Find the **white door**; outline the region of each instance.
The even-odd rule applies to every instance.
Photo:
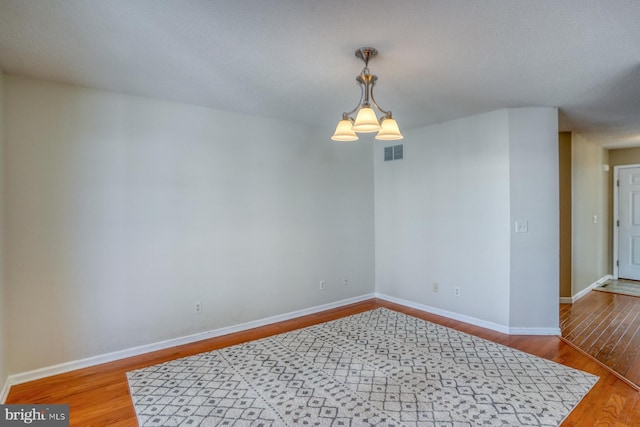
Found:
[[[618,256],[619,260],[618,273],[618,277],[633,280],[640,280],[640,167],[634,167],[632,168],[620,168],[618,178],[618,218],[619,222],[618,229]]]

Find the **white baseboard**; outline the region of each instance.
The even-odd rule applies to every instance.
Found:
[[[506,334],[517,335],[560,335],[560,328],[513,328],[465,315],[378,293],[372,293],[287,313],[232,326],[203,332],[113,352],[72,361],[11,375],[7,379],[0,390],[0,404],[5,401],[11,386],[75,370],[93,366],[160,350],[259,327],[351,304],[373,298],[378,298],[481,327]],[[609,275],[590,286],[584,293],[608,279]]]
[[[4,381],[3,380],[2,386],[0,389],[0,404],[4,404],[5,403],[8,396],[9,391],[10,387],[8,379]]]
[[[486,321],[469,316],[421,304],[383,294],[376,293],[376,297],[388,301],[427,312],[474,325],[506,334],[510,333],[507,326]]]
[[[417,303],[383,294],[376,293],[376,297],[385,300],[423,311],[466,323],[510,335],[561,335],[561,328],[526,328],[510,327],[461,314]]]
[[[560,327],[554,328],[531,328],[513,327],[509,327],[509,335],[528,335],[551,336],[561,336],[561,331]]]
[[[614,277],[611,275],[606,275],[590,285],[586,288],[575,295],[571,297],[560,297],[560,304],[572,304],[579,300],[587,294],[592,290],[608,280]]]
[[[168,348],[195,342],[228,334],[247,330],[327,310],[344,306],[369,299],[374,298],[375,294],[366,294],[364,295],[304,309],[236,325],[203,332],[127,349],[46,367],[9,376],[4,386],[2,398],[7,397],[10,386],[19,384],[75,370],[93,366]]]

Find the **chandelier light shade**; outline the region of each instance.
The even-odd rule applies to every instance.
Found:
[[[388,117],[383,119],[380,130],[376,136],[376,139],[381,140],[398,140],[403,139],[403,137],[399,130],[396,120],[390,117]]]
[[[352,129],[357,132],[361,132],[366,133],[379,131],[381,127],[376,116],[376,114],[373,109],[369,107],[363,106],[358,112],[355,120],[352,126]]]
[[[373,89],[378,78],[374,75],[370,74],[368,63],[371,58],[377,55],[377,50],[370,47],[364,47],[356,50],[355,55],[364,61],[365,65],[360,74],[355,78],[361,89],[361,96],[357,106],[353,110],[343,113],[342,120],[340,120],[331,139],[335,141],[353,141],[358,140],[358,136],[355,132],[363,133],[378,132],[375,137],[377,140],[398,140],[403,138],[396,121],[392,116],[391,111],[384,110],[376,103],[373,93]],[[381,114],[379,119],[375,110]]]
[[[358,136],[352,128],[352,122],[347,118],[338,122],[336,129],[331,139],[337,141],[354,141],[358,140]]]

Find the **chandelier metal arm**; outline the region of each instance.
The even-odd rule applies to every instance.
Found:
[[[357,105],[351,110],[351,111],[343,113],[343,118],[347,118],[352,121],[355,119],[351,116],[361,107],[365,94],[364,89],[364,87],[362,83],[359,85],[361,90],[361,95]]]
[[[373,86],[375,85],[375,81],[371,88],[371,90],[370,97],[372,102],[376,109],[383,113],[385,118],[391,118],[392,116],[391,111],[387,111],[383,109],[379,106],[375,100],[373,92]]]

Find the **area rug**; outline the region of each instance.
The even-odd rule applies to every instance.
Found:
[[[640,297],[640,282],[621,280],[608,280],[601,285],[595,288],[595,290],[608,292]]]
[[[127,373],[131,395],[140,426],[479,426],[558,426],[597,381],[598,377],[482,339],[384,308],[380,308],[352,316],[262,339],[145,368]]]

